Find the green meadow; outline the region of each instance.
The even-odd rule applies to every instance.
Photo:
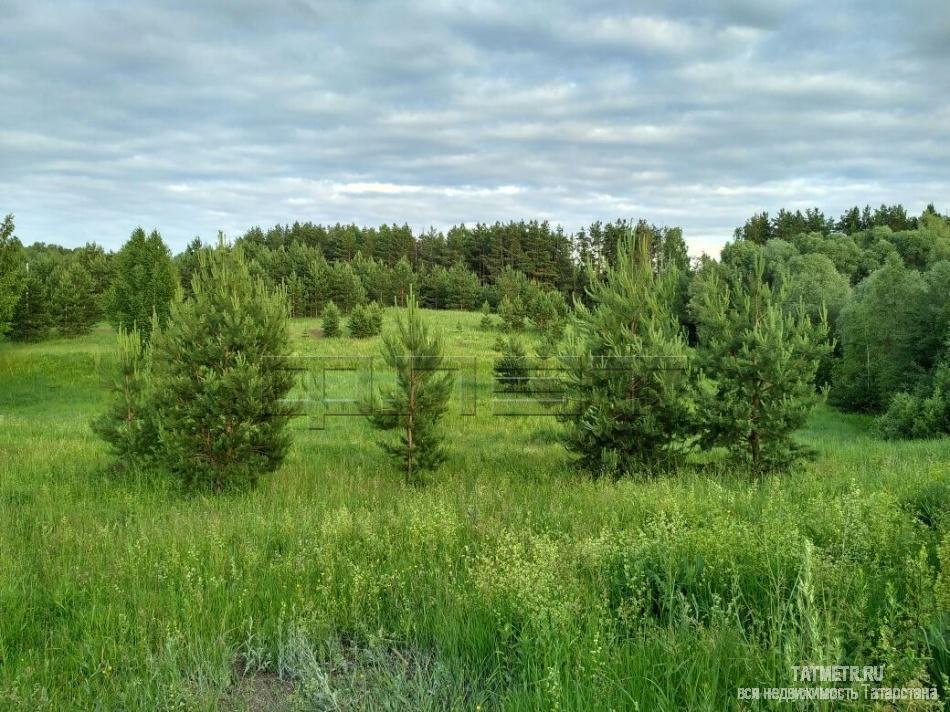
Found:
[[[110,470],[110,455],[88,426],[105,405],[116,336],[104,326],[88,336],[29,345],[0,342],[0,709],[20,710],[602,709],[677,710],[770,709],[781,703],[740,699],[740,689],[809,686],[794,679],[793,665],[884,665],[884,687],[936,688],[944,700],[950,689],[950,439],[888,443],[876,437],[872,419],[819,407],[798,437],[817,455],[789,473],[755,479],[705,461],[659,477],[601,481],[577,472],[557,438],[559,425],[553,417],[506,417],[493,413],[491,371],[495,333],[480,331],[478,312],[428,311],[425,317],[442,331],[447,355],[467,359],[447,421],[449,460],[421,486],[409,486],[376,444],[378,436],[360,417],[302,418],[295,422],[293,449],[285,465],[252,491],[217,495],[186,492],[162,474],[120,476]],[[340,359],[378,354],[380,339],[322,339],[315,320],[294,320],[291,325],[296,354]],[[365,384],[365,374],[330,372],[326,398],[346,398]],[[901,702],[912,709],[941,709],[943,702]],[[797,708],[836,709],[841,703],[808,701]],[[856,708],[883,708],[881,702],[859,699]]]

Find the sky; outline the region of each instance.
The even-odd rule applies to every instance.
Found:
[[[916,214],[929,202],[950,213],[950,2],[946,0],[854,1],[730,0],[633,2],[532,0],[413,1],[217,0],[182,2],[0,0],[0,213],[14,212],[19,239],[77,246],[91,240],[115,250],[137,225],[158,229],[176,252],[195,236],[239,235],[252,226],[300,221],[410,224],[416,230],[510,219],[547,219],[572,231],[595,220],[636,219],[683,228],[691,253],[714,253],[754,211],[817,206],[837,217],[847,206],[901,202]]]

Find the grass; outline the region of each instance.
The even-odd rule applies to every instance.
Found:
[[[893,444],[876,439],[869,419],[820,408],[800,438],[819,452],[816,460],[788,474],[756,480],[737,474],[695,469],[653,480],[591,481],[576,473],[557,439],[553,419],[494,417],[488,407],[492,336],[478,330],[478,313],[429,312],[427,316],[443,331],[448,354],[478,359],[477,387],[468,376],[460,389],[479,388],[479,410],[474,417],[455,412],[447,421],[450,459],[425,487],[407,487],[374,443],[376,436],[359,418],[327,418],[325,430],[298,429],[289,461],[253,491],[217,496],[187,493],[161,477],[120,478],[110,473],[108,455],[87,424],[103,405],[115,336],[104,328],[86,337],[28,345],[0,343],[0,709],[642,709],[733,709],[756,704],[737,700],[738,687],[795,687],[791,665],[807,664],[885,665],[885,685],[945,688],[950,670],[950,440]],[[295,320],[291,329],[298,354],[338,357],[378,353],[378,340],[320,339],[314,320]]]

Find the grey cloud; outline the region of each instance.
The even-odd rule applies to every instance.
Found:
[[[176,249],[193,237],[289,220],[407,222],[419,229],[465,221],[546,217],[572,230],[591,220],[633,216],[684,227],[692,249],[714,251],[755,210],[818,205],[833,213],[855,203],[903,202],[913,211],[930,201],[950,210],[950,76],[944,70],[950,9],[943,0],[845,2],[660,1],[637,5],[604,0],[586,3],[417,0],[410,2],[227,1],[126,3],[77,0],[53,4],[8,0],[0,28],[0,190],[23,238],[73,244],[93,240],[117,248],[136,224],[159,228]]]

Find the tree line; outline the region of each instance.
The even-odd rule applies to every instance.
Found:
[[[445,233],[430,230],[415,236],[406,225],[363,228],[352,225],[323,226],[307,223],[252,229],[236,240],[251,273],[269,289],[284,289],[292,316],[317,316],[338,310],[351,334],[377,334],[375,308],[389,304],[405,305],[411,291],[422,308],[483,309],[487,325],[497,317],[506,333],[515,333],[529,323],[544,335],[551,353],[569,313],[592,305],[597,286],[616,266],[623,235],[648,246],[648,263],[656,273],[675,267],[672,308],[689,347],[699,344],[703,327],[697,300],[712,271],[728,269],[733,283],[758,276],[787,315],[803,308],[814,325],[826,319],[830,336],[817,370],[817,382],[839,408],[879,415],[881,432],[890,437],[929,437],[950,430],[947,407],[950,351],[950,222],[931,206],[915,218],[900,206],[853,207],[834,220],[817,209],[757,213],[739,227],[719,258],[688,259],[681,230],[632,221],[596,222],[572,235],[538,220],[453,227]],[[101,320],[148,331],[154,314],[162,324],[178,287],[188,296],[199,260],[213,249],[197,239],[174,257],[157,232],[134,231],[123,249],[111,254],[94,244],[71,250],[39,243],[24,248],[14,235],[13,216],[6,217],[0,230],[0,328],[12,339],[37,340],[56,332],[67,337],[85,333]]]
[[[848,211],[835,226],[815,220],[816,229],[789,234],[784,227],[793,215],[784,210],[770,220],[765,213],[753,217],[737,230],[736,239],[722,250],[721,263],[748,274],[758,260],[764,263],[764,279],[773,287],[783,288],[788,309],[801,302],[814,322],[825,311],[833,338],[832,349],[824,356],[818,373],[819,384],[827,388],[830,402],[845,410],[875,414],[882,434],[894,438],[929,437],[950,433],[950,220],[930,206],[918,217],[910,218],[900,206],[873,211]],[[799,214],[792,222],[809,217]]]

